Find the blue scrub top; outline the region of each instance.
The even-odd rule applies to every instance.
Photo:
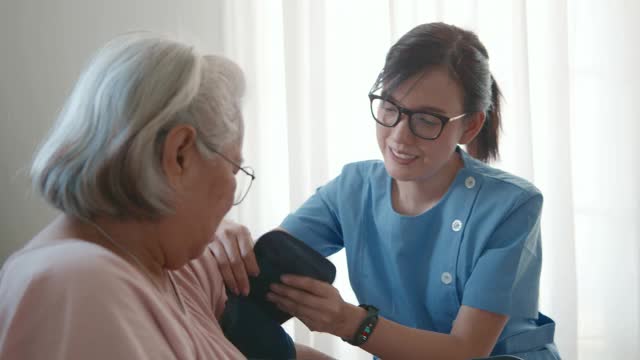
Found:
[[[484,164],[458,149],[464,163],[447,192],[433,208],[417,216],[408,216],[397,213],[392,206],[391,196],[392,180],[381,161],[364,161],[346,165],[339,176],[322,187],[297,210],[284,220],[282,227],[327,257],[345,247],[351,285],[360,303],[377,306],[383,317],[409,327],[449,334],[461,305],[510,316],[493,354],[516,354],[542,349],[553,342],[554,322],[538,312],[538,299],[541,265],[540,218],[543,199],[539,190],[527,181]]]

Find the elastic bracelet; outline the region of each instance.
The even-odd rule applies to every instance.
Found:
[[[358,306],[367,310],[367,315],[358,328],[352,339],[343,339],[343,341],[347,342],[355,346],[360,346],[366,342],[370,337],[377,324],[379,315],[379,310],[375,307],[371,305],[362,304]]]

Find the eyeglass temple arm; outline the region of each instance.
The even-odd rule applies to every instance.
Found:
[[[449,118],[448,122],[454,121],[463,118],[468,115],[468,113],[465,113],[461,114],[457,116],[450,118]]]

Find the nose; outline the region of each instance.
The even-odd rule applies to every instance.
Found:
[[[414,136],[410,128],[409,123],[409,119],[407,115],[403,113],[398,124],[395,127],[391,128],[391,132],[390,137],[398,143],[407,143],[413,140]]]

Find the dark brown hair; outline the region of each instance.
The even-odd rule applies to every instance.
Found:
[[[442,23],[430,23],[417,26],[400,38],[388,51],[384,67],[374,85],[373,91],[380,89],[384,85],[385,93],[391,93],[404,81],[426,69],[441,66],[447,68],[452,78],[458,81],[464,92],[463,106],[466,113],[482,112],[486,114],[485,122],[481,130],[473,141],[467,145],[468,153],[486,163],[499,157],[498,143],[501,126],[500,104],[501,92],[489,69],[487,50],[474,33],[454,26]]]

